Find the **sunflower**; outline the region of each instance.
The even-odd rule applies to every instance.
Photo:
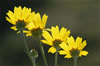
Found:
[[[13,12],[9,10],[7,13],[8,17],[6,17],[6,20],[12,24],[15,25],[10,28],[14,30],[16,31],[19,30],[22,30],[26,28],[26,26],[31,20],[35,14],[35,12],[31,12],[31,8],[22,7],[24,8],[20,7],[22,6],[16,7],[15,5],[14,10],[14,12]]]
[[[48,17],[45,13],[42,17],[42,20],[40,14],[38,12],[33,18],[33,19],[27,26],[28,31],[25,31],[27,37],[28,36],[33,36],[31,35],[35,36],[39,36],[42,35],[42,31],[44,30],[47,20]]]
[[[41,40],[42,42],[50,46],[51,46],[48,51],[49,52],[51,52],[53,54],[60,49],[60,46],[58,45],[65,43],[66,43],[66,41],[70,34],[70,30],[65,29],[67,28],[62,27],[60,31],[58,26],[54,27],[53,25],[50,30],[51,34],[50,36],[50,33],[47,31],[43,31],[43,36],[45,39],[46,40]]]
[[[60,50],[59,52],[61,55],[65,55],[65,58],[70,58],[74,57],[72,58],[77,57],[81,57],[83,54],[83,56],[87,56],[88,52],[83,50],[86,45],[87,45],[86,41],[85,39],[82,43],[82,38],[78,37],[76,38],[76,42],[72,36],[68,38],[67,43],[69,44],[64,43],[59,46],[64,50]]]

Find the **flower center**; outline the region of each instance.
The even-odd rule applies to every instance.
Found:
[[[53,46],[57,49],[55,50],[60,50],[61,49],[59,45],[59,43],[60,45],[62,41],[61,40],[57,40],[57,39],[53,41]]]
[[[42,30],[39,28],[35,29],[34,29],[30,32],[32,32],[32,35],[37,37],[42,35]]]
[[[77,49],[72,49],[70,52],[72,57],[78,57],[80,53],[81,52]]]
[[[19,30],[23,30],[25,28],[26,24],[24,21],[18,21],[16,24],[16,28]]]

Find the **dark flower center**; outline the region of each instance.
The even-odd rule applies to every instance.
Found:
[[[16,24],[16,28],[19,30],[21,30],[25,29],[26,23],[23,21],[18,21]]]
[[[77,49],[72,49],[70,52],[72,57],[78,57],[80,53],[81,52]]]
[[[59,43],[60,45],[62,41],[61,40],[57,40],[57,39],[53,41],[53,46],[57,49],[55,50],[60,50],[61,49],[59,45]]]
[[[31,31],[33,36],[34,36],[38,37],[42,35],[42,30],[39,28],[35,29],[34,29]]]

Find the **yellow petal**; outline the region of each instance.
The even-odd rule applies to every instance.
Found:
[[[29,8],[24,7],[23,10],[22,14],[23,18],[23,20],[30,20],[29,19],[32,14],[31,13],[31,8],[27,9]],[[29,21],[25,21],[27,22]]]
[[[15,7],[14,9],[14,13],[17,19],[20,19],[22,14],[20,13],[22,13],[22,9],[20,5],[19,7]]]
[[[41,40],[42,42],[48,45],[52,46],[52,42],[45,40]]]
[[[42,25],[43,23],[42,27],[45,28],[45,27],[48,17],[45,13],[42,18]]]
[[[15,21],[16,23],[17,20],[15,14],[11,11],[9,9],[9,12],[7,14],[10,19],[12,20],[10,21]]]
[[[35,13],[36,12],[31,12],[33,13],[28,13],[30,14],[25,17],[27,18],[24,18],[24,21],[28,23],[34,19]]]
[[[86,56],[87,56],[88,52],[86,51],[80,51],[80,55],[78,56],[83,56],[81,55]]]
[[[52,32],[53,39],[60,39],[60,35],[58,26],[54,27],[51,28],[51,34]]]
[[[63,58],[70,58],[73,57],[69,54],[68,54]]]
[[[25,31],[24,29],[23,33],[28,33],[30,31]],[[18,31],[17,34],[21,33],[21,31]]]
[[[67,44],[63,42],[63,43],[60,44],[60,47],[66,51],[69,51],[70,49],[70,48]]]
[[[78,46],[78,50],[82,41],[82,38],[78,37],[76,39],[76,45]]]
[[[17,22],[13,21],[7,17],[6,16],[6,20],[12,24],[15,25],[16,23]]]
[[[78,49],[83,50],[86,45],[87,45],[86,40],[82,42],[82,45],[81,43]]]
[[[27,30],[32,30],[36,28],[36,27],[33,22],[31,22],[25,27],[29,29]]]
[[[69,29],[65,34],[63,38],[64,41],[66,41],[66,40],[69,36],[71,32],[70,31]]]
[[[33,21],[36,27],[40,27],[41,25],[41,17],[39,13],[37,13],[34,17]]]
[[[17,34],[18,34],[22,31],[18,31]]]
[[[45,29],[43,30],[45,31],[51,31],[51,29],[47,28]]]
[[[68,38],[68,42],[67,40],[69,46],[71,47],[69,48],[73,48],[76,49],[77,47],[75,44],[74,38],[71,36],[72,37]]]
[[[22,20],[22,7],[20,5],[17,9],[17,13],[19,18],[17,19]]]
[[[15,27],[17,26],[14,26],[10,28],[14,30],[16,31],[19,30]]]
[[[26,37],[31,36],[33,35],[31,33],[27,33],[26,36]]]
[[[48,53],[50,53],[54,54],[56,51],[57,50],[53,47],[50,47],[48,51]]]
[[[48,41],[53,41],[52,37],[51,36],[49,33],[50,32],[44,31],[43,32],[43,37]]]
[[[41,18],[40,13],[38,13],[36,14],[38,22],[41,22]]]
[[[31,36],[32,36],[32,35],[31,31],[27,31],[25,30],[22,32],[26,34],[26,37]]]
[[[29,14],[28,10],[25,6],[22,11],[22,17],[23,15],[22,19],[26,19],[27,18],[27,14],[28,16]]]
[[[82,40],[82,38],[78,37],[76,39],[76,43],[81,44]]]
[[[68,53],[64,50],[60,50],[59,53],[61,55],[66,55]]]
[[[66,30],[63,26],[60,31],[61,40],[62,39],[63,39],[64,36],[66,32]]]
[[[29,33],[29,31],[24,30],[23,33]]]
[[[14,10],[14,14],[16,18],[17,21],[19,17],[18,13],[18,9],[15,5]]]

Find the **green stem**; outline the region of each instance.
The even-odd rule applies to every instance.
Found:
[[[33,63],[31,63],[35,65],[33,66],[36,66],[35,62],[36,64],[36,58],[31,59],[33,60]]]
[[[78,59],[77,55],[75,58],[74,56],[74,66],[77,66],[77,57]]]
[[[39,41],[38,45],[40,49],[43,59],[45,66],[48,66],[46,59],[46,58],[45,54],[44,49],[41,42],[41,37],[39,37]]]
[[[58,54],[58,50],[55,54],[55,65],[53,66],[57,66]]]
[[[32,66],[36,66],[35,63],[35,59],[32,59],[31,53],[30,53],[26,39],[25,35],[24,34],[22,29],[21,31],[21,35],[22,35],[25,47],[25,51],[30,60],[32,64]]]

